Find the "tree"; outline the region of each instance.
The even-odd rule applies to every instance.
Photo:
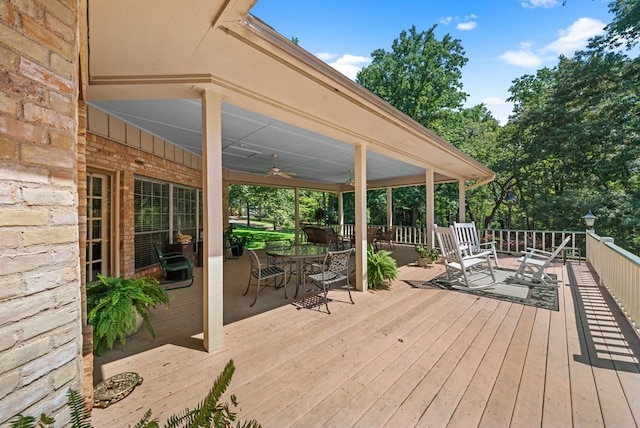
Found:
[[[467,62],[461,42],[447,34],[440,41],[435,37],[435,25],[425,32],[418,32],[414,25],[407,31],[401,31],[399,38],[394,40],[391,53],[379,48],[372,53],[372,63],[360,71],[355,78],[357,82],[423,125],[437,132],[446,129],[447,120],[451,117],[454,111],[461,108],[467,96],[462,90],[461,69]]]
[[[460,41],[447,34],[439,41],[435,35],[436,25],[427,30],[419,33],[414,25],[407,31],[402,31],[394,41],[390,53],[380,48],[372,53],[372,63],[357,74],[356,81],[426,127],[443,135],[450,129],[452,123],[457,121],[456,114],[462,107],[467,95],[462,91],[461,70],[467,61]],[[425,193],[424,186],[394,189],[394,223],[423,226]],[[368,191],[368,202],[372,223],[383,225],[386,221],[386,202],[383,194]],[[438,206],[445,206],[439,211],[444,217],[451,209],[448,199],[442,197]],[[457,190],[453,200],[457,201]]]
[[[603,36],[595,38],[590,45],[590,48],[596,49],[617,48],[625,45],[628,50],[632,48],[637,44],[640,37],[640,0],[616,0],[609,3],[609,10],[614,16],[613,21],[606,26],[607,33]]]

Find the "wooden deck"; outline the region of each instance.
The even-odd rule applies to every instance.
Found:
[[[354,293],[355,306],[347,302],[346,291],[334,291],[330,315],[316,309],[298,309],[283,297],[281,290],[266,289],[253,309],[248,307],[251,297],[242,297],[248,274],[245,259],[225,261],[225,348],[209,354],[201,350],[201,284],[198,280],[192,287],[173,291],[172,308],[155,310],[152,321],[158,337],[153,342],[145,331],[134,335],[122,346],[96,359],[96,381],[124,371],[135,371],[145,379],[126,399],[105,409],[93,409],[91,422],[97,427],[123,427],[135,424],[148,408],[162,422],[168,417],[200,402],[228,360],[233,359],[237,368],[228,391],[239,399],[238,416],[240,420],[255,418],[265,427],[380,427],[443,426],[460,427],[483,426],[489,427],[522,426],[631,427],[640,425],[640,345],[637,337],[596,283],[586,264],[573,264],[574,276],[559,262],[552,269],[563,282],[559,287],[559,312],[454,291],[411,287],[406,281],[428,280],[442,272],[444,267],[420,268],[407,262],[415,256],[412,248],[397,249],[394,254],[402,264],[400,278],[387,290]],[[514,266],[515,258],[501,257],[503,267]]]

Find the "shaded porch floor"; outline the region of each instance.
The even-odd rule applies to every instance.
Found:
[[[97,427],[133,426],[149,408],[160,421],[200,402],[230,358],[237,367],[226,396],[237,395],[239,420],[255,419],[265,427],[312,426],[354,427],[469,426],[605,426],[628,427],[640,425],[640,342],[584,263],[572,263],[572,270],[557,262],[552,270],[562,282],[558,288],[559,312],[448,290],[412,287],[409,282],[426,281],[445,271],[442,265],[416,267],[413,247],[398,247],[393,254],[400,264],[400,277],[388,289],[353,293],[355,305],[350,304],[345,290],[332,291],[331,316],[319,309],[298,309],[283,297],[282,290],[265,289],[252,309],[250,295],[242,297],[248,277],[247,257],[224,262],[224,348],[208,354],[202,350],[202,287],[200,270],[193,286],[171,291],[171,308],[154,310],[152,318],[157,340],[143,330],[95,361],[95,381],[126,371],[135,371],[145,379],[127,398],[107,408],[92,410],[92,424]],[[515,268],[516,258],[501,256],[500,266]]]

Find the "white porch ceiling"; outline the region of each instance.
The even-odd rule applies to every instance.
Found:
[[[354,171],[354,149],[352,145],[224,102],[222,108],[222,137],[223,167],[228,170],[263,175],[273,164],[273,154],[277,154],[277,165],[281,170],[296,173],[295,179],[331,184],[343,184],[349,177],[349,170]],[[201,102],[195,99],[172,100],[100,101],[88,103],[95,107],[198,155],[202,155],[201,128]],[[367,179],[373,181],[423,175],[425,169],[369,151],[367,155]]]

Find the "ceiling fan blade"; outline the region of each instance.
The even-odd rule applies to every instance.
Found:
[[[282,178],[290,179],[291,177],[290,173],[288,173],[280,171],[279,176],[284,177]]]

